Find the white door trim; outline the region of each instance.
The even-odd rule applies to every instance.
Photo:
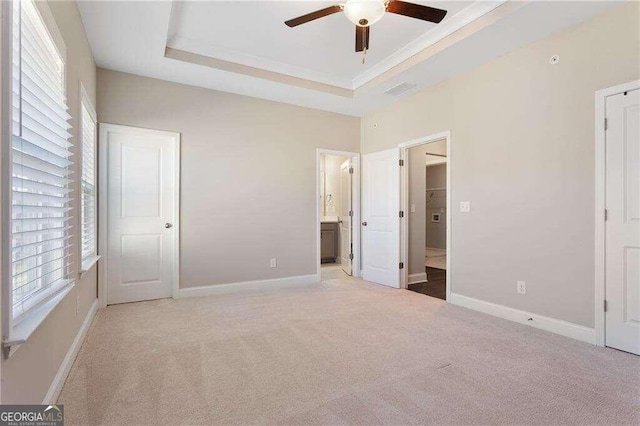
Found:
[[[401,261],[405,264],[405,268],[401,270],[400,279],[400,289],[406,289],[408,285],[408,253],[409,249],[408,244],[408,222],[409,200],[408,176],[407,151],[409,148],[446,139],[447,147],[447,208],[446,253],[447,257],[446,264],[447,268],[446,273],[446,301],[451,302],[451,253],[452,217],[451,176],[452,165],[451,148],[451,131],[445,131],[439,133],[423,137],[399,144],[400,154],[400,159],[405,161],[405,166],[400,168],[401,179],[400,204],[401,202],[400,210],[404,211],[405,215],[401,220]]]
[[[98,253],[101,257],[99,263],[98,286],[98,295],[99,307],[107,307],[107,265],[108,253],[107,247],[108,215],[108,148],[108,133],[120,131],[134,132],[147,135],[160,135],[174,138],[175,160],[175,192],[174,221],[173,226],[175,230],[174,249],[174,268],[172,288],[172,296],[176,299],[179,289],[180,264],[180,167],[181,137],[180,133],[105,123],[99,123],[99,139],[98,143],[99,151],[98,222]]]
[[[360,153],[318,148],[317,147],[316,152],[316,231],[315,235],[316,241],[316,260],[318,277],[321,277],[321,249],[320,230],[321,226],[320,221],[320,167],[321,155],[332,155],[348,157],[352,159],[354,171],[352,184],[353,216],[352,238],[354,259],[352,265],[352,277],[361,277],[360,246],[360,226],[361,210],[360,206],[361,202],[360,197]]]
[[[597,91],[595,95],[595,266],[594,270],[595,284],[594,316],[595,326],[595,344],[599,346],[605,346],[605,314],[604,307],[606,284],[605,262],[606,256],[606,239],[604,213],[606,206],[605,200],[606,176],[606,134],[605,130],[606,108],[606,98],[640,88],[640,80],[630,82]]]

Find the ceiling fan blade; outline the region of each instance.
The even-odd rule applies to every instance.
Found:
[[[442,21],[447,14],[446,10],[439,9],[407,2],[396,0],[392,0],[387,7],[387,12],[393,13],[418,19],[438,23]]]
[[[356,26],[356,39],[355,48],[356,52],[360,52],[365,50],[365,49],[369,50],[370,28],[369,26],[366,27]]]
[[[332,14],[334,14],[342,11],[342,7],[338,5],[329,7],[315,11],[287,21],[286,20],[285,24],[290,27],[294,27]]]

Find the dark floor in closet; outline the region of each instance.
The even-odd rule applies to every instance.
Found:
[[[409,290],[444,300],[446,300],[446,270],[429,267],[426,267],[427,278],[427,282],[412,284],[408,286]]]

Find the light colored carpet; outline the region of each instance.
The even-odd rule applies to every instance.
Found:
[[[283,289],[182,300],[164,300],[112,306],[99,311],[65,385],[58,402],[65,405],[66,424],[178,425],[187,424],[510,424],[640,424],[640,357],[594,346],[461,308],[414,292],[390,289],[351,278]]]

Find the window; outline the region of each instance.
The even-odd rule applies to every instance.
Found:
[[[71,218],[70,214],[71,174],[70,127],[65,95],[64,57],[33,0],[13,1],[12,95],[11,180],[11,205],[8,212],[11,237],[10,247],[11,265],[11,317],[14,325],[32,310],[40,306],[71,284]]]
[[[95,168],[96,115],[89,99],[83,87],[81,85],[81,133],[82,155],[81,182],[81,247],[82,253],[83,269],[87,269],[87,263],[95,259],[97,253],[96,246],[96,184]]]

